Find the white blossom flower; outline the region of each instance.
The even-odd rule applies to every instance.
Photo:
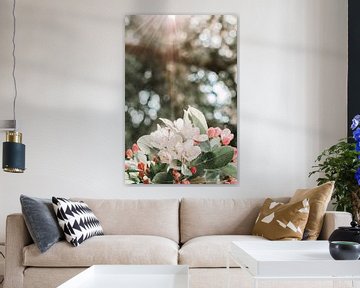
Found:
[[[170,147],[174,147],[178,142],[182,142],[182,138],[181,135],[175,134],[172,130],[167,127],[162,127],[158,126],[158,129],[150,134],[151,138],[151,145],[155,148],[160,149],[158,150],[166,149]]]
[[[207,134],[200,134],[200,129],[192,124],[189,118],[189,112],[184,113],[184,119],[179,118],[173,122],[164,118],[159,118],[165,125],[165,127],[158,125],[157,130],[151,133],[147,139],[143,137],[139,144],[151,148],[158,150],[158,155],[162,163],[166,163],[172,166],[177,165],[176,162],[179,161],[183,163],[189,162],[197,158],[201,153],[201,148],[195,143],[205,141],[209,139]]]
[[[200,135],[200,130],[198,127],[194,127],[190,121],[184,121],[184,120],[180,118],[176,120],[175,120],[173,125],[174,129],[178,134],[179,132],[185,141],[191,139],[196,141],[201,142],[208,140],[208,136],[205,134]]]
[[[183,146],[184,150],[183,149],[182,157],[189,162],[195,159],[201,154],[201,150],[199,146],[194,146],[192,140],[187,140],[184,144]]]
[[[172,155],[169,151],[165,150],[162,150],[158,153],[158,157],[159,156],[162,163],[166,163],[169,164],[171,163],[173,159]]]

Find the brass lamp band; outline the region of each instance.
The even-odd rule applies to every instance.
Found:
[[[22,133],[17,131],[7,131],[6,134],[6,142],[22,143]]]
[[[16,168],[5,167],[2,169],[6,172],[13,173],[23,173],[24,171],[24,169]]]

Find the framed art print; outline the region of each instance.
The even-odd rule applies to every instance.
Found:
[[[237,144],[237,17],[233,15],[130,15],[125,17],[125,180],[126,184],[236,184],[238,179]]]

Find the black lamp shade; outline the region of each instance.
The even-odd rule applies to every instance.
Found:
[[[21,143],[11,142],[3,142],[3,155],[2,160],[3,158],[2,166],[4,170],[4,171],[9,172],[16,173],[20,173],[24,172],[25,168],[25,145]]]

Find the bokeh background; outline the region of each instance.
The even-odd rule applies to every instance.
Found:
[[[204,113],[210,127],[229,128],[235,136],[230,145],[237,147],[237,17],[233,15],[131,15],[125,17],[125,116],[126,124],[125,147],[129,148],[141,136],[156,130],[156,124],[159,123],[158,118],[166,118],[172,120],[183,117],[183,111],[190,105],[195,107]]]

